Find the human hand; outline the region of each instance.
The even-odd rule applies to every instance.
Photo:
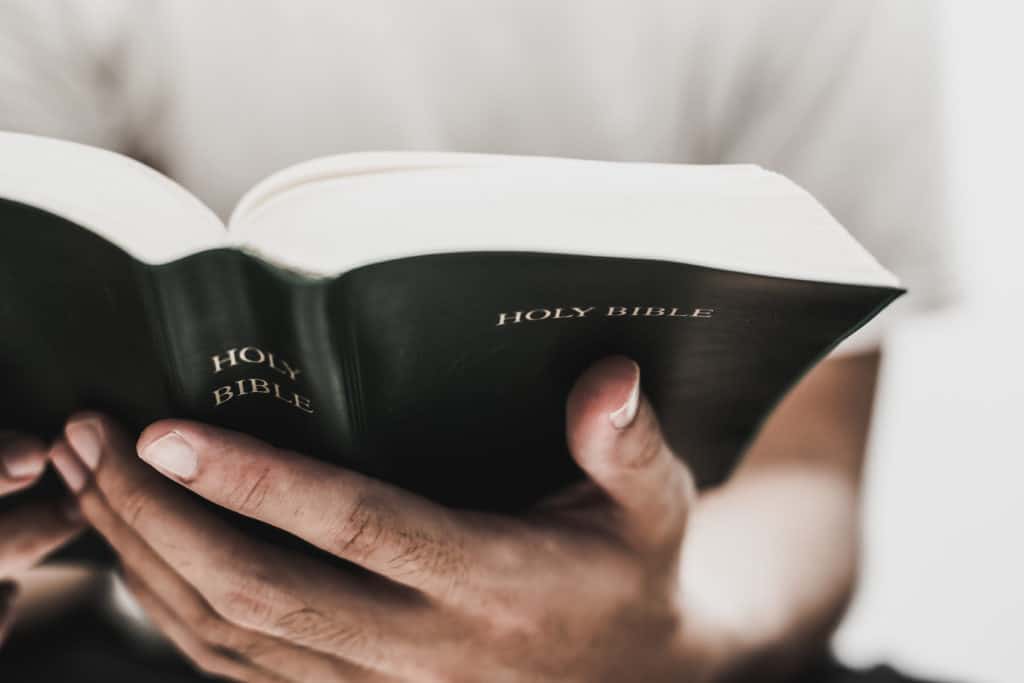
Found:
[[[742,621],[724,624],[695,606],[701,587],[687,584],[680,569],[684,534],[695,493],[690,473],[663,441],[652,408],[639,392],[639,369],[630,360],[612,357],[595,365],[577,383],[566,406],[570,452],[590,479],[517,518],[447,509],[386,484],[234,433],[186,421],[166,420],[151,425],[138,440],[138,453],[162,474],[219,505],[277,527],[369,571],[363,572],[282,551],[237,532],[132,456],[132,445],[111,421],[92,413],[73,418],[49,456],[79,499],[82,512],[119,553],[128,583],[153,620],[202,670],[243,681],[692,681],[716,680],[743,655]]]
[[[13,604],[17,585],[9,579],[34,566],[50,553],[76,535],[84,527],[75,507],[59,501],[35,501],[22,504],[9,511],[0,513],[0,645],[13,621]],[[43,474],[46,464],[46,448],[39,440],[9,432],[0,432],[0,498],[31,487]]]

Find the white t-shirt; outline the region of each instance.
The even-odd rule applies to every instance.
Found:
[[[343,2],[204,2],[117,0],[13,0],[0,7],[0,128],[38,133],[104,146],[140,157],[180,181],[223,216],[254,182],[285,165],[326,154],[369,149],[423,149],[697,163],[753,162],[784,173],[811,191],[883,264],[898,274],[912,293],[846,345],[847,350],[872,348],[894,318],[941,303],[950,295],[939,70],[934,42],[935,4],[929,0],[462,0]]]

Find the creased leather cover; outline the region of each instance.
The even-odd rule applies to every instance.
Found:
[[[902,292],[895,289],[831,284],[760,276],[659,261],[511,252],[424,255],[365,266],[333,279],[316,280],[280,270],[250,255],[227,249],[203,252],[169,264],[145,266],[94,234],[41,210],[0,200],[0,379],[0,426],[53,437],[69,414],[83,408],[109,412],[135,431],[164,416],[193,418],[252,433],[271,442],[380,477],[451,505],[497,510],[518,510],[579,476],[564,446],[564,401],[574,379],[592,362],[612,352],[634,357],[642,368],[642,387],[654,403],[670,443],[690,464],[701,487],[723,481],[770,408],[815,361]]]

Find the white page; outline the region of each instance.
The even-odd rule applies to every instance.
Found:
[[[758,274],[863,285],[898,286],[898,280],[878,264],[809,194],[782,176],[748,165],[709,166],[572,161],[519,157],[410,153],[408,165],[402,165],[399,153],[365,157],[352,166],[336,159],[337,173],[331,173],[331,159],[290,170],[291,177],[266,180],[232,221],[236,242],[280,266],[327,277],[369,263],[421,254],[479,251],[527,251],[667,260]]]
[[[30,135],[0,132],[0,197],[41,208],[78,224],[117,245],[139,260],[150,263],[164,263],[198,251],[226,245],[227,240],[224,225],[212,211],[185,189],[162,174],[125,156],[90,146]]]
[[[300,164],[271,176],[247,193],[233,215],[231,236],[214,213],[181,186],[151,168],[118,154],[84,145],[35,136],[0,132],[0,196],[50,211],[87,228],[146,263],[164,263],[203,250],[237,244],[281,266],[314,275],[331,276],[371,262],[430,253],[481,251],[528,251],[668,260],[759,274],[867,285],[898,286],[896,278],[883,269],[812,197],[785,178],[750,165],[709,166],[602,162],[545,158],[434,152],[381,152],[338,155]]]

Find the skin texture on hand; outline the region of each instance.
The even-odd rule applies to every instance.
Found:
[[[803,626],[835,611],[832,588],[804,597],[802,585],[772,585],[716,565],[732,530],[718,527],[722,520],[741,519],[740,532],[753,526],[738,500],[727,515],[703,513],[704,501],[729,501],[727,485],[715,497],[697,496],[687,467],[665,444],[651,406],[639,390],[639,368],[626,358],[609,358],[593,366],[578,382],[567,402],[567,437],[570,451],[589,479],[516,518],[447,509],[391,486],[292,452],[280,451],[244,435],[184,421],[162,421],[149,426],[134,446],[115,424],[96,413],[75,416],[49,454],[89,521],[119,553],[128,584],[156,624],[200,669],[235,680],[260,681],[673,681],[721,681],[778,650],[790,653],[790,635],[818,643]],[[208,512],[182,487],[235,512],[275,526],[367,571],[360,572],[286,552],[245,536]],[[753,555],[768,566],[755,569],[773,577],[771,553]],[[687,538],[693,530],[705,539],[698,555]],[[708,544],[708,529],[715,529],[716,544]],[[736,610],[736,596],[750,608]],[[772,529],[772,510],[762,520]]]
[[[34,566],[49,554],[75,536],[84,526],[74,507],[67,505],[68,501],[36,501],[20,505],[5,513],[0,513],[0,646],[14,622],[13,606],[17,590],[16,584],[10,579]],[[0,432],[0,496],[7,496],[31,487],[42,476],[47,463],[45,445],[40,441],[10,432]]]

